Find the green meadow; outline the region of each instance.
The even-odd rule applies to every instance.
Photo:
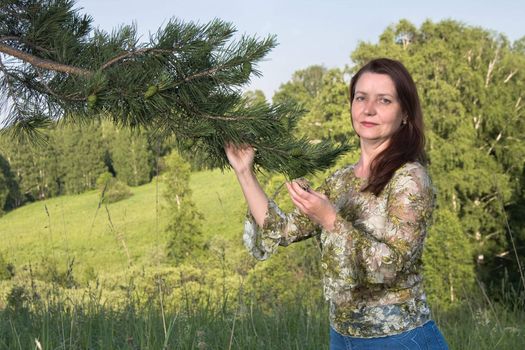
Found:
[[[37,262],[43,257],[51,257],[63,262],[72,257],[79,267],[91,266],[101,275],[110,275],[129,266],[147,266],[156,264],[153,257],[164,249],[167,238],[164,232],[167,220],[162,195],[163,183],[154,179],[150,184],[132,188],[133,196],[125,200],[107,205],[99,205],[100,191],[94,190],[77,195],[66,195],[28,204],[0,218],[0,238],[3,243],[3,250],[10,261],[19,266]],[[203,233],[212,242],[240,240],[245,207],[240,189],[236,183],[232,173],[223,173],[219,171],[197,172],[192,176],[191,185],[194,200],[199,210],[204,215],[205,223],[202,227]]]
[[[10,280],[1,282],[2,308],[0,312],[0,349],[76,349],[327,349],[328,339],[327,305],[318,294],[301,294],[300,286],[286,285],[296,295],[295,300],[284,296],[265,299],[280,282],[281,271],[265,280],[268,285],[258,285],[257,275],[267,273],[270,262],[255,263],[244,250],[241,242],[242,224],[246,208],[240,191],[232,173],[216,171],[194,172],[190,181],[194,200],[204,217],[203,232],[209,244],[207,257],[175,266],[167,260],[164,253],[167,236],[163,229],[167,220],[162,198],[163,184],[154,180],[150,184],[132,188],[133,196],[117,203],[99,206],[100,192],[94,191],[72,196],[63,196],[27,205],[0,218],[1,236],[4,258],[15,265],[16,275]],[[521,308],[485,300],[481,293],[448,310],[434,309],[434,316],[453,349],[523,349],[525,317]],[[69,267],[75,283],[69,288],[58,281],[42,279],[50,260],[62,274]],[[320,288],[314,282],[310,289]]]

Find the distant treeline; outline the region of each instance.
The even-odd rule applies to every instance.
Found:
[[[156,173],[156,155],[162,155],[165,149],[146,132],[139,129],[134,130],[119,128],[108,122],[95,122],[87,125],[68,125],[58,124],[43,132],[38,143],[29,142],[24,139],[14,139],[5,135],[0,137],[0,210],[9,211],[26,203],[66,194],[76,194],[95,188],[98,177],[102,174],[108,172],[127,185],[136,186],[148,183]]]

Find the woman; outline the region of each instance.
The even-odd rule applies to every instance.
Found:
[[[285,215],[264,193],[252,170],[254,151],[250,146],[235,147],[227,144],[225,150],[241,186],[252,216],[246,223],[244,239],[253,256],[261,260],[269,257],[277,248],[319,234],[322,245],[322,266],[324,273],[324,292],[330,306],[330,349],[448,349],[445,340],[430,317],[430,313],[422,287],[421,260],[423,245],[434,204],[434,192],[425,167],[424,140],[422,113],[415,84],[405,67],[398,61],[382,58],[368,62],[354,75],[350,84],[350,101],[353,127],[360,140],[360,157],[357,163],[339,170],[329,177],[317,191],[305,188],[296,182],[288,183],[287,188],[296,209],[292,214]]]

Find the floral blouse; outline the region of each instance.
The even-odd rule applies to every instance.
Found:
[[[334,205],[337,211],[335,227],[330,233],[297,210],[290,214],[284,214],[273,201],[269,201],[269,209],[262,228],[258,227],[251,215],[245,223],[244,242],[251,254],[259,260],[265,260],[274,253],[279,245],[284,246],[319,234],[322,248],[321,264],[324,275],[324,294],[330,305],[330,322],[333,328],[341,334],[359,337],[378,337],[396,334],[418,327],[430,319],[430,313],[422,287],[421,262],[424,241],[434,205],[434,191],[425,168],[420,163],[407,163],[398,169],[379,196],[360,191],[366,180],[357,177],[354,172],[354,164],[339,170],[329,177],[318,190],[326,195]]]

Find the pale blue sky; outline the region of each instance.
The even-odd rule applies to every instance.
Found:
[[[234,23],[239,32],[261,36],[276,34],[279,44],[259,67],[263,74],[263,78],[256,78],[248,88],[263,90],[269,99],[280,84],[289,80],[293,72],[313,64],[322,64],[328,67],[343,67],[351,62],[349,57],[359,41],[376,42],[379,36],[387,26],[405,18],[418,26],[427,19],[434,21],[451,18],[469,25],[479,26],[504,34],[512,41],[525,35],[525,1],[495,0],[468,0],[416,1],[402,0],[392,1],[294,0],[290,1],[280,0],[252,1],[230,0],[226,1],[200,0],[189,1],[135,0],[122,1],[114,0],[78,0],[76,6],[83,7],[82,12],[92,15],[96,27],[109,31],[119,25],[135,23],[145,39],[172,16],[187,21],[206,23],[216,17]]]

